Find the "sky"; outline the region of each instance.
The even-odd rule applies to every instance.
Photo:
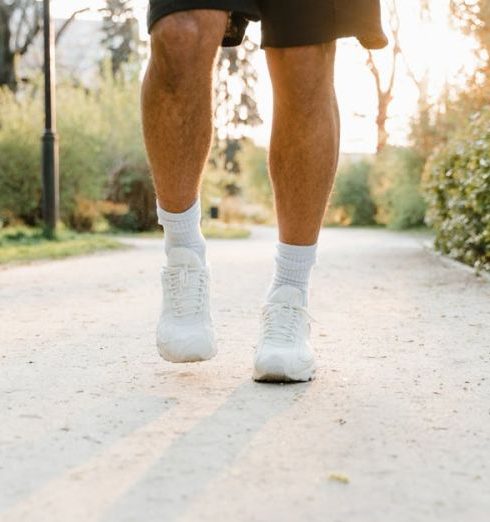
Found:
[[[431,22],[421,23],[414,5],[416,0],[397,0],[401,23],[401,41],[405,56],[411,70],[419,77],[428,69],[430,74],[429,93],[435,100],[446,84],[461,85],[476,63],[473,51],[475,44],[470,38],[462,36],[450,26],[448,12],[448,0],[430,0],[433,16]],[[376,128],[375,123],[377,102],[374,81],[366,65],[366,52],[354,38],[338,40],[336,63],[336,90],[340,108],[342,125],[341,151],[348,153],[370,153],[376,149]],[[399,59],[398,70],[393,102],[390,109],[387,128],[390,134],[390,142],[394,144],[406,144],[410,119],[417,107],[417,89],[406,70],[405,60]],[[272,93],[263,51],[259,51],[254,63],[260,76],[257,88],[257,101],[264,125],[250,130],[250,135],[258,144],[266,146],[269,138],[272,114]],[[78,8],[89,6],[96,8],[104,4],[101,0],[52,0],[53,16],[65,17]],[[381,69],[383,78],[388,79],[391,64],[389,49],[375,51],[375,58]],[[147,0],[133,0],[137,16],[141,23],[141,35],[146,38],[145,21]],[[260,40],[260,23],[250,23],[248,29],[249,36],[256,41]],[[383,24],[389,36],[386,11],[383,7]],[[93,17],[98,15],[85,13],[84,17]]]

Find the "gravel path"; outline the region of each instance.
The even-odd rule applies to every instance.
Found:
[[[311,521],[327,522],[489,521],[490,512],[490,284],[455,265],[449,265],[424,248],[419,238],[380,230],[323,230],[318,265],[314,270],[311,313],[320,322],[312,324],[319,367],[314,383],[281,386],[254,383],[251,379],[252,348],[258,331],[258,310],[272,271],[275,229],[257,228],[249,241],[210,241],[208,249],[213,275],[212,300],[221,352],[213,361],[192,365],[173,365],[160,360],[154,347],[154,328],[160,299],[158,273],[162,255],[161,241],[136,240],[134,249],[0,270],[0,521],[92,522]]]

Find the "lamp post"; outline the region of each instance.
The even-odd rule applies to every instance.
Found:
[[[51,239],[55,236],[57,223],[59,216],[59,183],[58,160],[58,142],[56,132],[55,83],[55,51],[53,26],[50,14],[50,0],[43,0],[44,44],[45,124],[45,128],[42,140],[42,166],[44,234]]]

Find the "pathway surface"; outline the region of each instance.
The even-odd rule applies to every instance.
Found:
[[[374,230],[323,230],[318,264],[313,274],[312,306],[314,342],[319,364],[317,379],[310,384],[274,385],[251,382],[251,364],[261,301],[272,271],[275,230],[258,227],[249,241],[210,241],[208,249],[213,273],[212,300],[221,352],[213,361],[192,365],[173,365],[158,358],[154,345],[154,328],[160,299],[158,273],[163,248],[158,240],[138,240],[134,249],[0,270],[0,521],[5,522],[132,522],[271,521],[368,522],[457,521],[488,522],[490,512],[490,284],[455,265],[449,265],[423,247],[418,237]]]

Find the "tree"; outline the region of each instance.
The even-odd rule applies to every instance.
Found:
[[[246,36],[241,47],[223,47],[220,54],[217,69],[217,80],[215,84],[215,120],[216,139],[211,161],[216,166],[235,176],[241,173],[239,154],[241,149],[240,140],[243,136],[243,130],[245,126],[255,126],[262,123],[258,110],[254,92],[257,82],[257,74],[252,62],[252,57],[259,47]],[[240,191],[235,179],[231,178],[225,187],[228,193],[233,194]]]
[[[426,86],[422,83],[422,89],[419,101],[419,110],[411,125],[411,139],[418,152],[426,159],[435,148],[448,142],[454,134],[467,125],[467,122],[477,116],[482,107],[488,105],[488,94],[490,87],[490,64],[489,60],[490,46],[490,0],[450,0],[450,21],[465,34],[474,36],[479,43],[477,54],[480,58],[480,64],[475,73],[468,77],[463,88],[447,85],[438,102],[434,104],[424,103],[423,91]],[[422,76],[417,78],[412,74],[408,65],[409,74],[417,85],[418,81],[426,79]],[[426,71],[427,77],[430,71]]]
[[[112,72],[114,76],[120,71],[122,65],[130,61],[132,57],[137,55],[139,43],[138,30],[138,25],[134,15],[130,0],[106,0],[106,7],[101,10],[104,14],[103,21],[103,31],[105,35],[102,42],[110,51]]]
[[[396,4],[396,0],[391,0],[387,3],[389,12],[389,21],[392,43],[389,49],[391,60],[390,70],[386,86],[383,86],[383,81],[381,71],[374,58],[372,50],[368,50],[367,65],[374,78],[375,82],[378,104],[376,120],[377,130],[377,154],[387,145],[389,136],[386,127],[389,106],[393,99],[393,93],[397,68],[397,64],[401,49],[399,36],[400,30],[400,20]]]
[[[406,71],[409,77],[417,88],[418,94],[417,112],[412,119],[411,125],[410,136],[413,145],[419,154],[425,159],[429,156],[435,145],[436,138],[431,118],[431,113],[433,108],[429,98],[430,66],[426,65],[423,70],[417,72],[413,66],[409,62],[403,48],[401,48],[401,55],[404,61]],[[420,0],[418,16],[420,24],[431,23],[433,20],[433,14],[429,4],[428,0]]]
[[[41,21],[42,15],[41,4],[35,0],[0,0],[0,87],[5,86],[14,91],[17,89],[18,83],[17,65],[19,58],[25,54],[33,42],[41,27]]]
[[[65,20],[56,32],[55,39],[55,45],[59,45],[58,44],[62,37],[70,26],[75,20],[78,15],[87,12],[91,10],[90,8],[84,8],[74,11],[69,17],[69,18]]]
[[[480,43],[480,55],[486,65],[489,66],[490,54],[490,0],[450,0],[451,13],[455,22],[465,33],[474,35]]]

